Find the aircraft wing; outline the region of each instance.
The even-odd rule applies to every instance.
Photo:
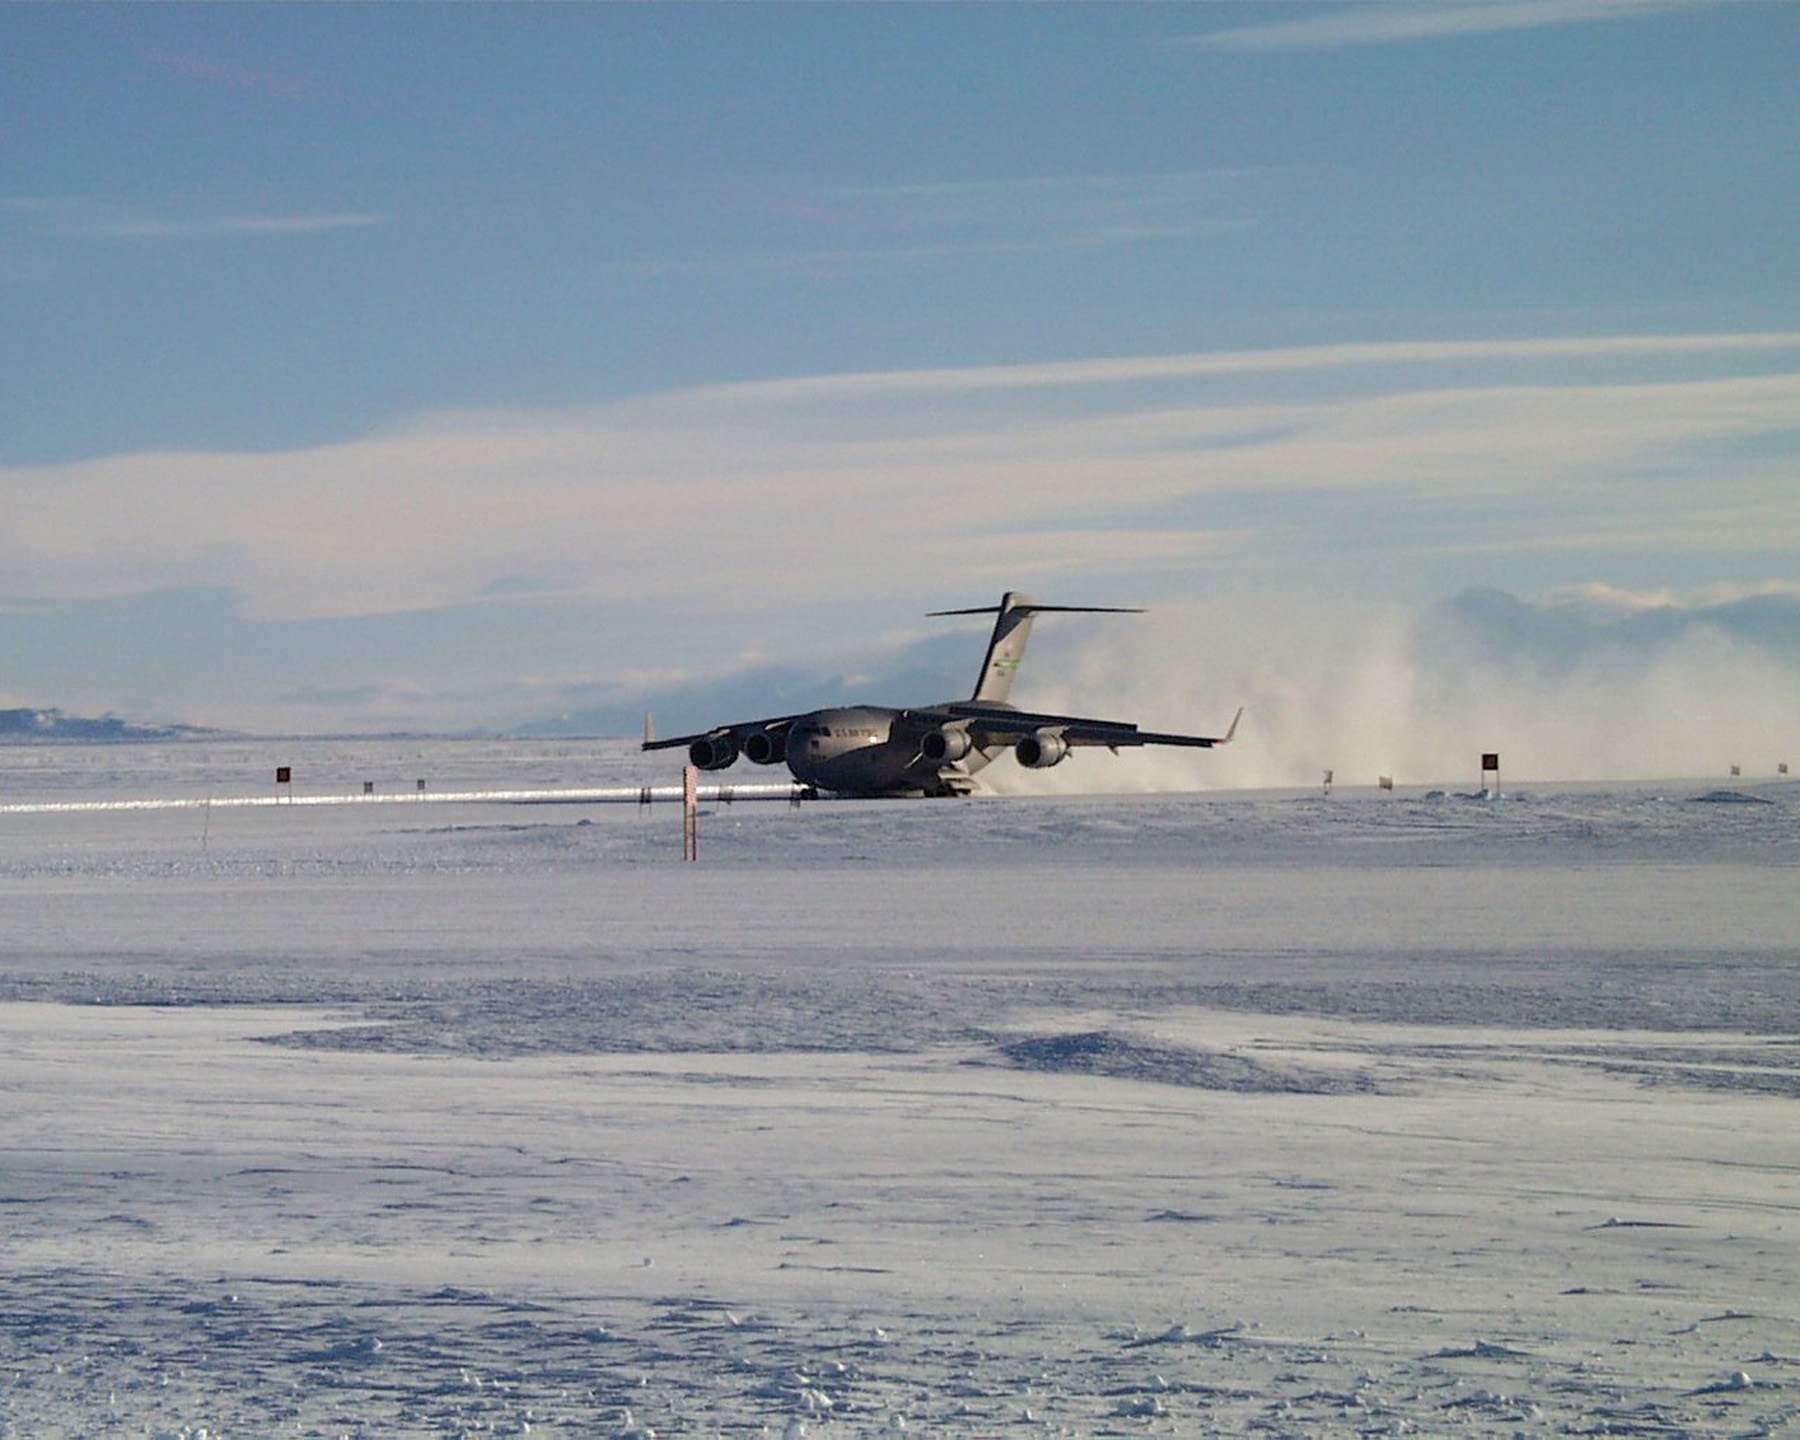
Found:
[[[1224,736],[1210,737],[1143,731],[1134,724],[1090,718],[1018,711],[974,703],[957,703],[907,712],[909,717],[939,724],[965,724],[979,744],[1009,742],[1045,731],[1055,732],[1069,746],[1103,746],[1114,749],[1130,746],[1156,745],[1211,748],[1231,742],[1243,711],[1239,710]]]
[[[641,750],[651,750],[690,746],[697,741],[727,737],[740,746],[749,735],[759,732],[782,735],[799,716],[790,715],[767,719],[716,726],[704,731],[676,737],[647,739],[642,743]]]

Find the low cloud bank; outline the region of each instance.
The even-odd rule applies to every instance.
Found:
[[[381,433],[311,449],[262,453],[144,453],[0,470],[12,506],[0,534],[0,568],[10,595],[37,603],[86,603],[196,587],[228,591],[252,622],[362,620],[534,597],[546,604],[630,606],[664,595],[690,619],[781,602],[788,618],[843,612],[845,595],[892,602],[987,588],[996,577],[1024,587],[1114,577],[1168,582],[1203,561],[1257,584],[1270,565],[1332,565],[1348,553],[1426,568],[1549,550],[1712,561],[1724,575],[1800,546],[1790,435],[1800,403],[1800,334],[1784,333],[1383,344],[823,377],[673,391],[576,409],[423,415]]]

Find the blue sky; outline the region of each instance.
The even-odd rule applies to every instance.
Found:
[[[0,17],[0,637],[0,701],[288,731],[503,725],[778,664],[819,663],[847,675],[929,633],[918,614],[1027,587],[1055,601],[1176,605],[1223,594],[1281,616],[1361,606],[1419,611],[1475,585],[1543,598],[1586,586],[1697,611],[1735,593],[1800,594],[1800,260],[1792,233],[1800,160],[1800,6],[1573,0],[1407,5],[5,6]]]

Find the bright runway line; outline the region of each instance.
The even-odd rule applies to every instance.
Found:
[[[683,793],[681,785],[640,787],[381,793],[287,796],[270,794],[253,796],[157,798],[59,802],[0,803],[0,814],[45,814],[226,808],[274,808],[339,805],[403,805],[461,803],[558,804],[681,801]],[[759,800],[813,798],[813,794],[796,785],[701,786],[697,796],[701,802],[731,803],[737,800]]]

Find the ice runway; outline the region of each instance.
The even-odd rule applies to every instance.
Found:
[[[1799,1423],[1800,790],[1673,784],[1633,788],[1534,787],[1501,803],[1346,794],[709,807],[699,866],[682,865],[678,808],[464,806],[0,815],[0,1414],[18,1435],[868,1434],[1761,1434]],[[343,791],[363,780],[474,789],[648,783],[624,746],[343,743],[272,757]],[[0,752],[1,800],[35,802],[188,794],[262,772],[265,746]]]

